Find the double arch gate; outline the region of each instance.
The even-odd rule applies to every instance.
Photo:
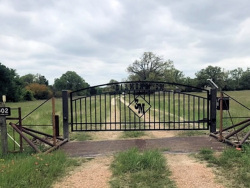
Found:
[[[210,108],[211,104],[211,95],[209,90],[194,87],[180,84],[163,82],[157,82],[140,81],[136,82],[126,82],[112,83],[91,87],[76,91],[70,92],[70,117],[71,131],[128,131],[163,130],[208,130],[212,124],[211,115],[212,113]]]

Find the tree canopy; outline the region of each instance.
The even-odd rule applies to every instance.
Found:
[[[73,71],[68,71],[59,78],[55,79],[54,84],[54,89],[58,91],[67,90],[76,91],[74,90],[79,90],[84,88],[89,87],[89,84],[85,82],[86,81],[75,72]]]
[[[203,69],[195,74],[197,79],[197,87],[203,87],[207,85],[208,85],[208,79],[212,79],[218,86],[220,88],[224,88],[225,84],[225,80],[226,76],[224,72],[222,71],[220,67],[214,66],[216,67],[210,66],[206,67],[208,68]]]
[[[5,95],[7,96],[8,101],[17,101],[21,100],[22,92],[22,86],[19,77],[14,69],[10,69],[8,68],[4,65],[0,63],[0,73],[1,77],[0,82],[0,96]]]
[[[176,82],[181,80],[184,76],[182,72],[174,68],[174,66],[173,61],[170,60],[164,61],[163,58],[151,52],[144,52],[142,56],[139,60],[135,60],[133,64],[128,66],[127,71],[129,75],[128,79],[132,81],[161,81]]]

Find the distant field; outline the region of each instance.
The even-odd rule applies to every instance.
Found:
[[[223,117],[225,118],[223,121],[223,125],[228,126],[235,124],[238,122],[242,121],[248,117],[249,119],[250,117],[250,110],[246,109],[245,107],[246,107],[250,109],[250,91],[248,90],[244,90],[246,91],[232,91],[224,92],[228,95],[233,98],[229,100],[229,111],[224,111],[223,113]],[[219,125],[219,118],[220,116],[219,111],[217,111],[217,128]],[[233,119],[229,119],[228,117],[233,117]],[[236,117],[242,117],[240,118],[234,118]],[[234,101],[233,99],[237,100],[238,101]],[[226,95],[223,96],[227,97]],[[219,97],[219,94],[218,95]],[[243,105],[245,106],[242,106]]]

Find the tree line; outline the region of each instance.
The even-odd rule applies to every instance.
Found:
[[[222,90],[250,90],[250,68],[245,69],[239,68],[232,70],[225,70],[217,66],[209,66],[195,73],[195,78],[185,77],[184,73],[174,67],[173,61],[169,60],[165,60],[161,57],[151,52],[144,52],[142,56],[127,67],[128,76],[127,81],[160,81],[178,83],[192,86],[200,88],[206,87],[208,83],[207,79],[212,79],[218,86]],[[28,74],[23,76],[19,76],[14,69],[8,68],[0,62],[0,96],[7,95],[7,99],[14,102],[23,100],[28,101],[38,99],[46,99],[52,96],[61,97],[61,90],[69,90],[73,91],[82,89],[90,86],[83,78],[73,71],[68,71],[59,78],[56,78],[53,85],[50,85],[46,77],[40,74]],[[86,93],[82,92],[81,95],[101,93],[101,90],[95,89],[88,91],[92,93]],[[119,82],[111,78],[110,83]]]

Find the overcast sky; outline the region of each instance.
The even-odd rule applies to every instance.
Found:
[[[6,66],[15,69],[20,76],[30,73],[43,75],[49,80],[49,84],[53,84],[55,78],[58,78],[68,70],[76,72],[92,86],[106,83],[113,79],[121,81],[127,78],[126,68],[136,60],[140,58],[144,52],[150,51],[167,60],[172,60],[176,68],[183,72],[185,76],[194,77],[196,72],[210,65],[217,66],[230,70],[241,67],[245,70],[250,66],[250,0],[244,0],[114,0],[0,0],[0,62]]]

